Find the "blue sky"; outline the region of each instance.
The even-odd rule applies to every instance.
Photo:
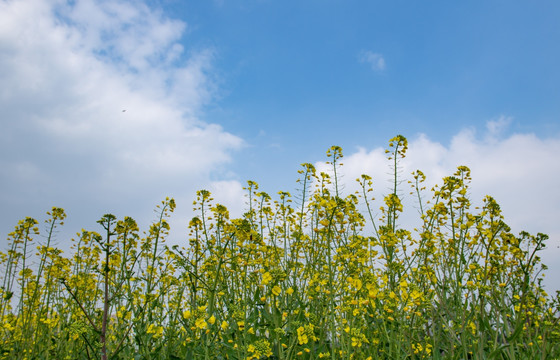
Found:
[[[329,145],[338,144],[350,149],[371,144],[382,144],[396,132],[411,136],[421,132],[445,142],[464,127],[483,127],[486,121],[503,114],[515,115],[510,131],[533,132],[542,136],[559,132],[560,75],[558,71],[560,28],[557,24],[559,6],[552,2],[529,3],[500,1],[452,3],[444,1],[425,3],[405,1],[386,2],[346,1],[257,1],[216,3],[207,1],[194,4],[167,2],[173,13],[190,22],[191,30],[184,40],[185,46],[215,48],[216,64],[222,76],[221,99],[210,106],[204,118],[219,123],[245,139],[250,146],[240,159],[250,174],[258,174],[263,162],[273,159],[283,164],[279,170],[302,161],[302,157],[319,158]],[[363,59],[366,53],[378,54],[384,61],[384,68],[377,68]]]
[[[190,208],[197,189],[207,188],[237,216],[243,211],[245,180],[255,180],[271,195],[280,190],[295,191],[298,166],[307,161],[322,168],[327,148],[335,144],[344,147],[346,183],[349,192],[354,178],[365,172],[374,176],[379,197],[387,188],[387,164],[381,154],[389,139],[399,133],[410,139],[409,158],[403,163],[404,177],[417,167],[425,171],[431,185],[453,172],[459,164],[473,169],[472,200],[477,204],[486,193],[496,197],[514,231],[547,232],[552,238],[544,258],[553,272],[560,271],[560,191],[556,180],[560,175],[560,24],[560,4],[555,1],[467,1],[310,1],[46,0],[0,0],[0,169],[0,230],[6,235],[21,217],[32,216],[42,220],[51,206],[63,206],[70,216],[59,240],[62,245],[82,227],[94,230],[99,216],[109,211],[120,217],[130,215],[145,224],[153,218],[152,208],[166,196],[176,197],[178,207],[172,223],[181,239],[192,213]],[[550,289],[560,289],[560,279],[549,279]]]

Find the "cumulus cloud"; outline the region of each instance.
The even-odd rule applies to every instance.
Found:
[[[247,210],[247,197],[246,199],[247,192],[242,188],[244,187],[238,180],[221,180],[212,182],[208,190],[211,192],[214,199],[214,203],[218,203],[226,206],[230,214],[230,218],[237,218],[242,217],[243,213]]]
[[[485,131],[479,133],[473,128],[464,129],[453,137],[448,145],[432,140],[426,134],[419,134],[409,139],[409,149],[406,157],[400,164],[400,174],[403,180],[412,180],[411,172],[420,169],[427,177],[427,189],[441,182],[442,178],[453,174],[460,165],[468,166],[471,170],[472,178],[470,197],[474,206],[481,205],[485,194],[495,198],[501,206],[506,221],[514,233],[525,230],[534,234],[541,232],[550,235],[548,248],[543,254],[544,263],[550,266],[549,274],[560,272],[560,223],[558,219],[560,215],[560,188],[557,183],[560,176],[560,164],[557,159],[560,149],[560,137],[540,138],[531,133],[524,134],[520,133],[504,136],[511,118],[502,116],[488,122]],[[384,148],[379,147],[372,149],[360,148],[353,153],[347,154],[342,158],[344,165],[340,170],[347,194],[359,189],[354,180],[362,174],[368,174],[373,177],[377,204],[381,205],[383,197],[391,191],[391,169],[384,153]],[[408,213],[401,218],[402,226],[410,228],[418,225],[416,203],[409,195],[407,199]],[[560,289],[560,279],[548,278],[546,282],[550,289]],[[329,165],[323,162],[318,162],[317,169],[325,172],[329,171]],[[401,186],[402,195],[408,196],[408,185],[405,181]],[[425,193],[427,201],[431,194]]]
[[[363,63],[368,63],[374,71],[382,71],[385,69],[386,65],[385,60],[382,54],[376,53],[373,52],[368,50],[369,51],[362,51],[359,55],[359,61]]]
[[[243,146],[243,140],[225,130],[217,124],[209,124],[200,119],[204,106],[215,98],[215,89],[211,65],[214,54],[212,49],[186,50],[181,43],[188,27],[186,23],[168,18],[161,12],[139,1],[115,0],[21,0],[0,2],[0,100],[2,133],[0,146],[2,231],[7,233],[15,220],[12,216],[39,216],[51,206],[67,206],[69,213],[82,212],[91,223],[104,212],[150,206],[167,195],[184,198],[188,209],[195,189],[209,183],[211,173],[231,160],[232,152]]]

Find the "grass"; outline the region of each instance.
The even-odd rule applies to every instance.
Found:
[[[144,234],[133,219],[105,215],[98,221],[100,232],[82,230],[73,240],[72,253],[68,256],[50,244],[57,227],[64,225],[65,211],[55,207],[48,213],[47,234],[39,234],[36,220],[29,218],[20,221],[8,238],[8,248],[1,254],[0,303],[0,359],[455,359],[560,359],[559,295],[547,296],[541,284],[544,267],[537,253],[544,248],[547,235],[511,234],[494,199],[486,196],[482,209],[471,209],[468,189],[471,171],[463,165],[429,192],[432,199],[425,203],[424,174],[417,170],[409,181],[421,213],[422,227],[409,230],[400,228],[398,218],[403,211],[398,166],[408,147],[404,136],[391,138],[387,152],[394,176],[393,190],[382,200],[379,219],[373,215],[372,179],[364,174],[358,180],[362,191],[343,197],[338,183],[343,149],[334,146],[327,153],[332,172],[318,174],[312,164],[301,165],[298,196],[281,191],[275,201],[250,180],[247,185],[248,209],[242,218],[230,219],[227,208],[214,202],[209,191],[199,190],[194,205],[198,215],[191,220],[184,246],[166,246],[165,241],[169,228],[167,220],[175,208],[174,199],[167,199],[158,206],[159,217]]]

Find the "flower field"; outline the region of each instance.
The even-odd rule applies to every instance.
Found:
[[[367,174],[357,179],[362,191],[343,197],[338,173],[343,155],[340,147],[332,147],[327,153],[332,172],[318,174],[312,164],[303,164],[298,176],[299,194],[278,193],[276,201],[250,180],[247,185],[247,210],[241,218],[231,220],[227,208],[215,202],[207,190],[199,190],[194,205],[198,215],[191,220],[183,245],[166,246],[166,238],[170,229],[167,221],[175,207],[174,199],[167,199],[158,206],[159,218],[142,233],[134,219],[103,215],[96,232],[83,230],[72,241],[72,252],[68,255],[51,245],[56,229],[64,224],[65,210],[55,207],[48,213],[47,232],[40,234],[37,220],[24,218],[8,236],[7,247],[0,255],[0,359],[549,359],[560,358],[560,297],[546,294],[541,283],[545,266],[540,262],[539,251],[545,248],[546,234],[511,233],[494,198],[487,196],[481,209],[472,207],[469,195],[470,170],[463,166],[431,190],[424,189],[425,176],[416,170],[408,184],[401,182],[398,166],[408,147],[404,136],[391,138],[387,153],[394,175],[393,191],[380,200],[372,199],[372,180]],[[403,212],[402,194],[410,192],[416,200],[422,224],[417,230],[400,228],[399,217]]]

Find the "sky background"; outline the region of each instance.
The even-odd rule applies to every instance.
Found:
[[[497,199],[513,231],[544,232],[552,237],[542,258],[550,268],[546,283],[550,292],[560,289],[560,231],[560,69],[560,4],[556,1],[486,1],[450,2],[319,0],[280,1],[78,0],[0,0],[0,228],[3,240],[22,217],[31,216],[43,221],[52,205],[65,208],[69,217],[57,240],[62,247],[81,227],[98,231],[96,221],[105,213],[136,218],[144,230],[155,216],[153,208],[168,195],[177,199],[177,210],[172,219],[173,241],[184,241],[196,189],[207,189],[237,217],[244,211],[243,186],[248,179],[258,182],[270,195],[282,190],[294,192],[300,163],[309,162],[323,170],[326,150],[333,144],[344,148],[344,189],[351,193],[354,179],[364,172],[373,175],[378,198],[388,191],[388,164],[382,152],[391,137],[401,133],[409,139],[409,155],[403,163],[403,177],[418,168],[425,172],[430,185],[453,173],[458,165],[469,165],[473,175],[471,199],[477,205],[487,193]]]

